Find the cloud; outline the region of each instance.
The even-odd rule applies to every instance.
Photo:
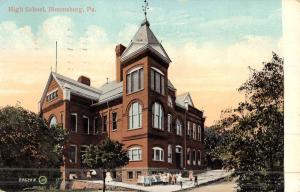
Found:
[[[207,116],[208,116],[207,123],[211,124],[213,120],[218,119],[221,110],[231,106],[235,106],[244,97],[237,92],[237,88],[249,77],[248,65],[259,70],[262,66],[262,62],[271,60],[273,50],[281,54],[280,40],[262,36],[245,36],[241,41],[225,46],[221,46],[215,43],[207,42],[200,44],[189,42],[182,46],[178,47],[171,43],[165,43],[165,48],[172,61],[169,68],[169,77],[178,90],[178,94],[183,92],[190,91],[197,107],[204,109]],[[180,74],[180,78],[178,78],[178,74]]]
[[[36,104],[40,97],[50,72],[50,67],[55,65],[55,50],[53,44],[55,40],[59,40],[58,61],[58,72],[74,79],[81,75],[90,76],[93,86],[98,87],[105,82],[106,78],[115,79],[115,58],[114,45],[108,39],[108,34],[101,26],[93,25],[88,26],[83,34],[74,34],[75,27],[72,20],[65,16],[57,16],[46,19],[41,25],[38,31],[35,35],[29,26],[17,26],[13,21],[7,21],[0,23],[0,88],[0,105],[15,104],[19,100],[30,109],[36,110]],[[249,35],[244,37],[239,41],[231,44],[221,45],[215,42],[207,41],[200,43],[190,40],[179,46],[176,41],[163,42],[164,46],[172,61],[169,68],[169,77],[178,90],[178,94],[183,92],[190,91],[197,107],[203,108],[208,117],[207,124],[218,118],[221,110],[229,106],[233,106],[243,98],[236,91],[243,81],[247,79],[249,73],[248,66],[260,69],[262,61],[268,61],[271,57],[271,51],[281,51],[282,39],[275,39],[265,36],[257,36]],[[128,24],[118,34],[119,41],[127,45],[137,30],[137,25]],[[184,19],[188,19],[189,15],[182,13]],[[243,18],[240,23],[246,22],[247,18]]]
[[[64,47],[70,45],[71,42],[72,44],[73,32],[73,27],[74,25],[70,17],[64,16],[55,16],[47,19],[43,22],[41,26],[37,35],[38,41],[38,42],[42,48],[43,47],[48,46],[49,42],[53,42],[58,41],[61,47],[63,45]]]
[[[133,24],[127,24],[118,34],[118,42],[123,42],[127,47],[127,43],[128,45],[131,39],[132,39],[134,35],[137,31],[138,30],[138,26]]]
[[[18,28],[14,22],[12,21],[5,21],[1,23],[0,24],[0,48],[3,49],[30,49],[34,48],[34,36],[31,30],[31,26],[25,26]]]
[[[182,3],[186,3],[190,0],[178,0],[178,2]]]

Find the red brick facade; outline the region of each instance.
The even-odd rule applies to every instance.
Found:
[[[68,151],[65,155],[65,169],[72,168],[81,168],[80,154],[81,152],[81,146],[93,144],[100,144],[103,139],[107,137],[122,142],[125,148],[138,147],[141,149],[141,156],[140,160],[132,161],[118,172],[118,177],[127,182],[136,182],[137,174],[149,174],[162,171],[175,172],[183,170],[191,170],[198,171],[204,168],[204,155],[203,136],[204,121],[203,112],[197,109],[190,104],[188,107],[177,104],[176,97],[176,90],[169,85],[168,80],[168,75],[169,63],[163,60],[159,57],[146,49],[133,57],[123,62],[120,57],[126,47],[119,45],[116,48],[116,83],[121,82],[123,91],[121,96],[101,102],[96,98],[88,98],[83,95],[78,94],[66,86],[59,83],[55,73],[51,73],[48,83],[41,101],[41,112],[46,119],[50,121],[55,116],[57,124],[69,131],[73,129],[71,121],[71,114],[76,114],[76,131],[70,133],[70,139],[66,145],[67,150],[71,145],[77,147],[76,158],[75,162],[70,162]],[[127,94],[127,75],[129,71],[138,67],[143,69],[143,88],[135,92]],[[137,102],[142,106],[141,123],[141,127],[136,129],[129,129],[129,112],[131,104]],[[151,89],[151,71],[153,67],[157,69],[163,73],[165,94],[161,94]],[[163,130],[158,129],[153,127],[152,105],[156,102],[162,106],[163,112]],[[163,149],[163,157],[162,161],[153,160],[153,147],[158,147]],[[82,87],[88,90],[87,85],[89,85],[90,80],[85,77],[82,77],[77,80],[86,84]],[[176,134],[177,118],[182,124],[182,135]],[[195,126],[194,138],[187,135],[188,131],[187,125],[190,124],[192,131]],[[52,98],[48,99],[47,95],[53,91],[57,91],[57,95]],[[172,100],[172,105],[168,104],[168,95]],[[170,125],[168,118],[169,113],[172,116]],[[98,125],[95,124],[94,118],[98,118]],[[105,124],[107,125],[107,132],[103,131]],[[90,131],[86,132],[87,121]],[[83,84],[79,82],[73,86],[80,86]],[[117,115],[115,121],[113,119],[113,115]],[[99,133],[95,133],[95,129],[99,129]],[[115,131],[113,126],[114,122],[116,127]],[[107,122],[103,122],[106,116]],[[190,157],[188,154],[188,148],[190,152]],[[190,160],[187,160],[188,155]]]

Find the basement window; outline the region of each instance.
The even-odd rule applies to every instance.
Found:
[[[133,179],[133,172],[132,171],[128,171],[127,174],[127,178],[129,179]]]

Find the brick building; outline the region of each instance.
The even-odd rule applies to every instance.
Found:
[[[51,72],[40,102],[40,110],[44,117],[53,125],[58,125],[69,131],[70,139],[66,146],[67,153],[64,159],[64,168],[67,179],[69,174],[68,169],[82,168],[81,157],[87,145],[100,143],[106,137],[122,142],[127,150],[130,160],[129,164],[116,173],[117,177],[126,182],[135,182],[138,176],[161,172],[177,172],[181,170],[189,170],[198,171],[204,168],[204,154],[203,137],[204,121],[203,112],[195,108],[191,97],[189,93],[177,95],[174,87],[168,77],[168,71],[171,61],[164,49],[151,30],[149,22],[145,20],[136,33],[127,48],[120,44],[116,46],[116,80],[106,83],[99,88],[90,87],[90,79],[82,75],[76,81],[57,73]]]

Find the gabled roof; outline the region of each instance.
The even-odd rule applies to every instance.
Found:
[[[169,79],[168,80],[168,88],[169,88],[175,91],[177,89],[175,87]]]
[[[168,63],[172,62],[171,61],[160,42],[157,39],[149,27],[150,25],[148,21],[147,20],[142,23],[140,27],[132,39],[129,45],[122,54],[121,57],[121,61],[123,62],[146,50],[150,51],[159,57],[163,60]]]
[[[102,94],[100,95],[98,103],[96,103],[96,105],[104,103],[108,101],[122,97],[123,91],[123,82],[121,82],[117,83],[116,81],[113,81],[106,83],[100,87],[100,89],[102,92]]]
[[[102,92],[101,91],[101,90],[94,88],[79,82],[72,79],[59,74],[54,72],[51,72],[49,77],[41,99],[41,103],[42,103],[47,93],[48,88],[53,78],[56,81],[61,89],[67,88],[70,89],[70,92],[76,95],[77,95],[90,99],[94,100],[98,100]]]
[[[191,97],[189,92],[185,93],[184,93],[180,95],[176,96],[176,101],[175,101],[177,105],[179,105],[181,107],[185,107],[186,103],[185,105],[186,101],[188,104],[189,105],[194,107],[194,105]]]

